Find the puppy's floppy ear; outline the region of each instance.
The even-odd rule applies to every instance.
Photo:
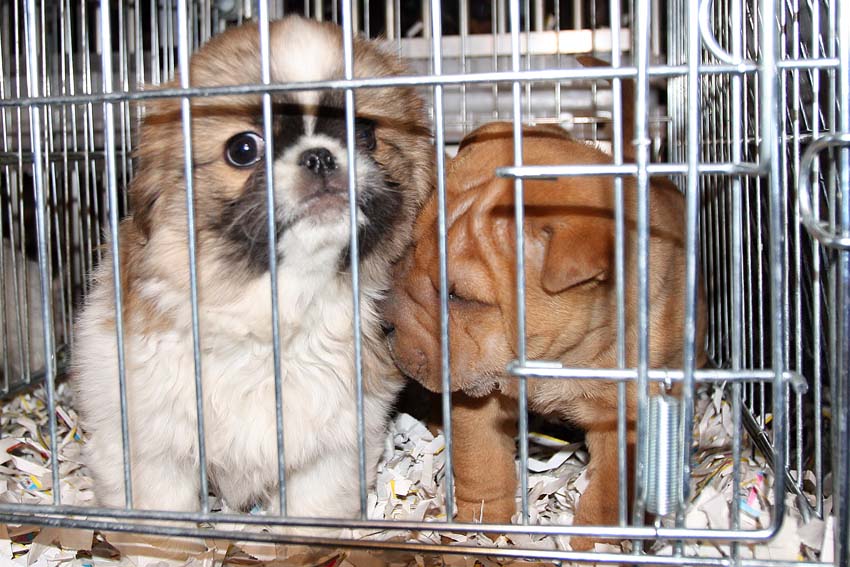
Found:
[[[132,214],[133,222],[146,239],[150,237],[152,210],[160,194],[161,189],[164,185],[163,180],[158,180],[159,175],[156,169],[141,169],[132,182],[129,189],[129,197]]]
[[[181,140],[179,107],[169,99],[149,101],[145,108],[145,116],[140,135],[140,143],[136,151],[138,162],[136,174],[129,187],[128,191],[133,221],[145,238],[150,236],[152,213],[155,204],[164,190],[182,183],[181,171],[183,158],[182,151],[174,151],[174,140]],[[172,83],[168,83],[163,86],[168,87]]]
[[[550,235],[546,247],[541,274],[541,285],[547,293],[556,294],[575,286],[592,280],[601,281],[607,280],[612,269],[613,245],[613,237],[607,222],[600,220],[578,220],[553,227],[548,227],[543,231]]]

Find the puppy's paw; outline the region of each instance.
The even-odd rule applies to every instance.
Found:
[[[622,541],[615,539],[609,539],[593,536],[570,536],[570,547],[575,551],[592,551],[597,543],[613,545],[618,545]],[[619,523],[616,514],[610,520],[592,519],[582,519],[578,514],[575,519],[574,525],[581,526],[615,526]]]
[[[516,510],[516,506],[514,498],[498,498],[490,500],[468,501],[458,499],[456,503],[456,515],[455,520],[459,522],[474,523],[503,524],[507,524],[511,523],[511,518]]]
[[[601,482],[590,482],[585,493],[581,497],[574,520],[574,525],[581,526],[617,526],[619,519],[619,510],[615,489],[613,499]],[[619,544],[620,540],[607,539],[591,536],[571,536],[570,545],[574,551],[586,551],[593,550],[596,543]]]
[[[620,543],[620,540],[598,538],[590,536],[570,536],[570,546],[573,551],[593,551],[596,543],[616,545]]]

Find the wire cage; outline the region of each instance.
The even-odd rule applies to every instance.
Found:
[[[792,532],[811,534],[785,562],[850,564],[850,411],[850,150],[850,8],[835,0],[657,0],[561,2],[557,0],[425,1],[268,0],[13,0],[0,5],[0,180],[2,184],[0,271],[2,429],[0,433],[0,519],[9,524],[279,543],[412,554],[603,563],[726,565],[776,565],[771,546]],[[637,385],[637,453],[662,457],[661,470],[638,459],[633,498],[620,483],[620,524],[588,528],[531,510],[540,491],[529,469],[533,425],[523,393],[519,397],[519,509],[513,525],[465,524],[452,519],[452,429],[442,431],[444,468],[436,476],[442,509],[432,517],[365,514],[378,489],[351,478],[362,499],[360,518],[298,518],[206,508],[199,512],[160,511],[95,506],[71,478],[81,470],[63,450],[86,443],[65,393],[78,310],[90,290],[90,275],[105,256],[104,239],[130,211],[126,189],[134,178],[139,127],[158,87],[182,73],[190,55],[223,30],[241,25],[260,26],[291,13],[341,24],[346,41],[354,32],[379,43],[408,63],[409,74],[393,79],[344,77],[311,85],[311,90],[344,92],[390,85],[414,86],[428,102],[438,176],[466,133],[491,121],[513,121],[515,144],[522,144],[521,124],[553,124],[611,154],[610,166],[523,166],[520,161],[497,172],[521,186],[523,180],[597,175],[638,180],[638,216],[646,208],[650,175],[670,178],[685,196],[686,280],[682,368],[649,368],[647,326],[636,338],[637,363],[616,368],[569,368],[556,361],[526,360],[526,336],[520,332],[517,358],[507,370],[515,379],[610,380],[620,383],[619,479],[627,479],[625,384]],[[695,332],[700,284],[707,300],[706,366],[699,368]],[[725,438],[708,449],[700,445],[711,408],[722,418]],[[626,543],[572,551],[564,536],[599,536]],[[708,514],[705,487],[718,477],[727,478],[726,498]],[[286,531],[292,526],[355,529],[347,537]],[[237,85],[247,94],[280,93],[298,84]],[[675,404],[650,394],[650,384],[676,385]],[[669,451],[656,452],[665,410],[672,441]],[[651,509],[659,490],[672,490],[672,508]],[[226,94],[175,88],[164,95],[176,98]],[[583,54],[605,59],[606,67],[584,67],[576,58]],[[623,137],[627,108],[633,108],[634,140]],[[756,469],[770,480],[756,487],[746,475]],[[21,465],[28,453],[40,458],[38,467]],[[650,267],[638,261],[645,292]],[[648,507],[659,515],[650,523],[638,512]],[[696,508],[709,519],[702,524],[690,521]],[[448,289],[442,289],[441,308],[448,314]],[[175,140],[175,160],[189,159]],[[638,308],[640,318],[651,308],[648,298]],[[517,320],[526,318],[525,305],[519,301]],[[754,493],[765,508],[753,511]]]

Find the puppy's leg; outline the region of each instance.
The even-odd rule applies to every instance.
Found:
[[[191,459],[182,460],[166,451],[160,451],[145,458],[135,457],[131,459],[132,505],[134,509],[147,510],[193,512],[200,509],[198,469],[189,464]],[[102,530],[103,537],[124,555],[144,555],[168,561],[184,562],[207,549],[202,539],[139,534]],[[111,437],[101,444],[99,436],[94,435],[86,445],[95,445],[92,458],[87,460],[95,478],[98,505],[111,508],[122,508],[126,505],[123,475],[123,455],[120,441],[114,443]],[[162,520],[135,520],[112,520],[142,526],[161,525],[194,529],[198,526],[193,522],[169,522]],[[138,443],[135,449],[141,449],[143,444]]]
[[[457,393],[452,396],[453,459],[458,522],[509,523],[515,511],[515,497],[517,482],[515,463],[516,410],[514,401],[499,395],[492,395],[482,398],[473,398]]]
[[[360,496],[358,478],[357,449],[353,447],[325,455],[295,470],[288,471],[286,475],[286,515],[296,518],[356,518],[360,511]],[[332,537],[340,535],[338,529],[295,528],[282,532]],[[280,508],[275,492],[271,497],[272,509],[275,514]]]
[[[131,441],[137,441],[131,459],[132,507],[136,509],[175,511],[196,511],[200,509],[198,471],[191,458],[182,459],[177,455],[161,447],[153,451],[135,436]],[[89,455],[87,462],[95,481],[97,501],[99,505],[110,508],[123,508],[125,504],[125,492],[123,470],[123,453],[120,439],[95,433],[91,434],[85,448]]]
[[[133,479],[133,499],[135,508],[158,510],[181,511],[200,511],[200,487],[199,472],[197,468],[184,462],[175,455],[160,455],[157,462],[134,460]]]
[[[574,521],[575,525],[618,526],[619,516],[618,436],[616,418],[609,420],[601,420],[588,426],[586,434],[586,442],[590,456],[590,462],[588,468],[588,487],[580,499]],[[573,536],[569,541],[573,550],[581,551],[593,549],[595,543],[616,543],[616,541],[598,538]],[[634,429],[632,425],[627,432],[627,470],[631,479],[634,449]]]

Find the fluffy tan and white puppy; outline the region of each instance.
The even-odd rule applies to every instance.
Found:
[[[95,479],[97,500],[104,506],[122,506],[124,498],[113,275],[113,264],[120,266],[133,499],[136,508],[186,511],[199,509],[199,469],[183,147],[179,100],[165,99],[149,103],[141,130],[137,174],[129,190],[133,214],[120,224],[120,257],[107,257],[93,276],[93,286],[76,326],[73,382],[83,428],[89,433],[85,460]],[[278,270],[284,440],[289,516],[352,517],[358,510],[358,438],[356,421],[352,283],[350,277],[348,175],[342,91],[298,91],[273,95],[273,182]],[[201,361],[207,469],[212,487],[232,508],[246,510],[256,506],[276,510],[278,471],[263,125],[259,95],[196,98],[191,101]],[[389,269],[408,243],[415,213],[433,185],[433,152],[423,103],[410,88],[359,90],[356,95],[356,161],[365,398],[367,477],[371,483],[384,440],[387,414],[401,385],[385,347],[375,306],[389,285]],[[335,79],[343,75],[342,37],[339,27],[291,16],[270,25],[272,82],[281,83]],[[257,25],[250,24],[217,36],[191,58],[191,84],[198,87],[261,82]],[[398,75],[404,71],[398,60],[367,40],[355,40],[355,75],[361,77]]]

